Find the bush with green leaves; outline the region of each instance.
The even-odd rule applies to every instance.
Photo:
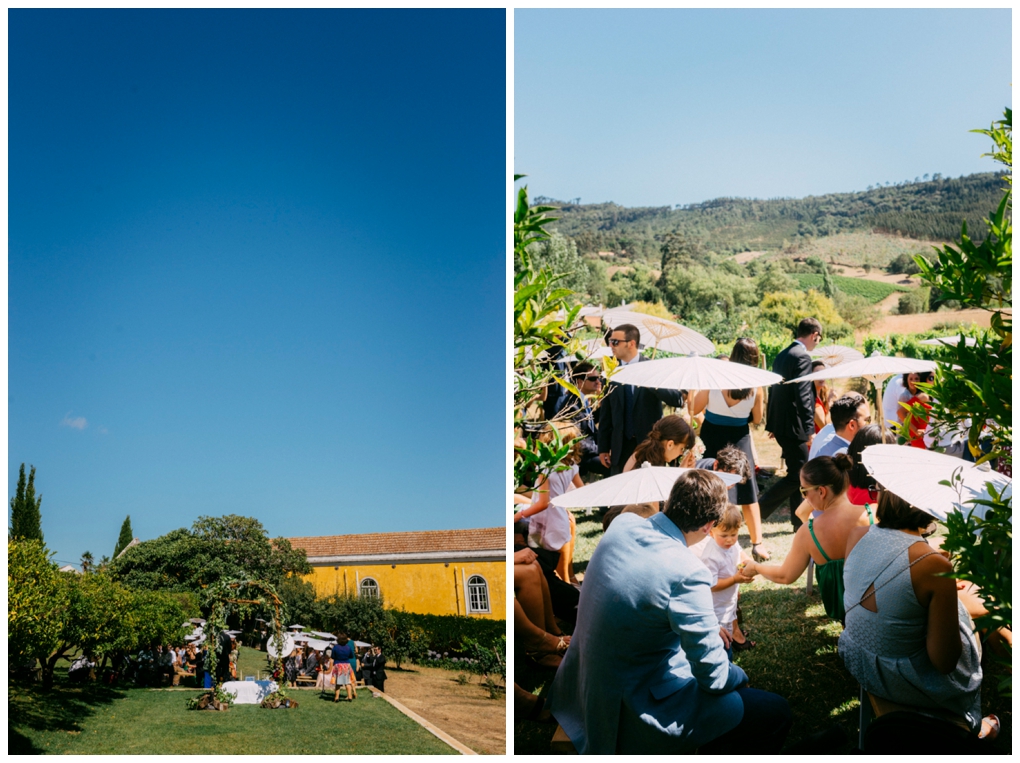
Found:
[[[925,313],[929,311],[930,301],[930,289],[926,287],[920,287],[904,294],[899,297],[897,308],[900,315]]]
[[[943,298],[956,300],[965,307],[989,311],[991,330],[977,332],[975,345],[939,347],[938,357],[942,361],[931,388],[930,430],[937,435],[961,425],[968,429],[968,446],[979,463],[993,460],[1011,469],[1012,427],[1012,346],[1011,109],[1006,109],[1003,119],[992,124],[989,130],[975,130],[992,138],[994,146],[991,155],[1009,169],[1001,202],[985,221],[987,229],[981,243],[974,242],[964,222],[958,242],[936,248],[933,261],[915,257],[924,282],[937,289]],[[1012,626],[1011,593],[1011,500],[993,491],[983,519],[970,514],[951,516],[944,548],[953,554],[954,572],[960,578],[973,581],[980,587],[989,615],[979,619],[990,626]],[[984,454],[980,442],[985,441],[991,452]],[[923,414],[918,405],[913,412]]]

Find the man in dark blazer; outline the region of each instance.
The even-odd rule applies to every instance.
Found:
[[[662,404],[678,407],[684,406],[686,391],[680,390],[640,387],[611,382],[601,406],[598,433],[598,447],[600,459],[604,467],[609,468],[611,476],[620,474],[636,447],[647,437],[653,426],[663,415]],[[613,353],[622,366],[646,360],[638,351],[639,329],[631,324],[622,324],[611,331],[608,340]]]
[[[785,501],[789,500],[791,519],[795,531],[801,523],[794,513],[801,500],[799,472],[808,459],[809,447],[814,435],[814,411],[815,391],[811,381],[793,384],[776,383],[770,390],[767,411],[766,431],[770,432],[782,449],[782,456],[786,464],[787,474],[759,498],[761,517],[763,521]],[[789,380],[811,374],[812,361],[809,354],[823,337],[820,322],[813,318],[805,318],[799,323],[794,342],[776,356],[772,366],[772,371]]]

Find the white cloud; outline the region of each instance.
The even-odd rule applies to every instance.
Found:
[[[69,411],[60,423],[61,425],[80,430],[84,430],[87,426],[87,422],[85,418],[80,416],[72,418]]]

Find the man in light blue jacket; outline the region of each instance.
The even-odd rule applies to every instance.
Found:
[[[593,554],[584,576],[574,636],[551,687],[551,710],[580,753],[672,754],[691,752],[700,747],[702,753],[778,753],[790,727],[790,710],[785,698],[746,687],[747,677],[741,668],[729,662],[712,601],[710,573],[687,547],[707,536],[726,504],[726,487],[708,471],[693,470],[682,475],[673,486],[665,511],[646,520],[633,513],[617,516]]]

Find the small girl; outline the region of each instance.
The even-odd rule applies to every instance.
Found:
[[[755,643],[747,639],[740,630],[737,619],[738,585],[752,581],[753,576],[743,575],[742,566],[748,561],[737,542],[742,516],[740,508],[732,504],[728,504],[719,522],[711,531],[711,538],[701,554],[701,560],[713,577],[712,593],[715,612],[721,627],[728,632],[732,640],[731,651],[741,651],[754,647]]]
[[[556,422],[551,425],[558,431],[561,444],[573,443],[570,451],[561,463],[569,468],[562,471],[555,471],[540,478],[534,490],[532,503],[514,516],[514,523],[529,518],[527,543],[537,554],[543,566],[555,569],[556,573],[565,583],[576,583],[572,565],[575,525],[572,515],[564,509],[549,502],[574,487],[584,487],[579,474],[581,432],[575,425]],[[548,429],[539,438],[542,442],[549,443],[553,441],[552,430]]]

